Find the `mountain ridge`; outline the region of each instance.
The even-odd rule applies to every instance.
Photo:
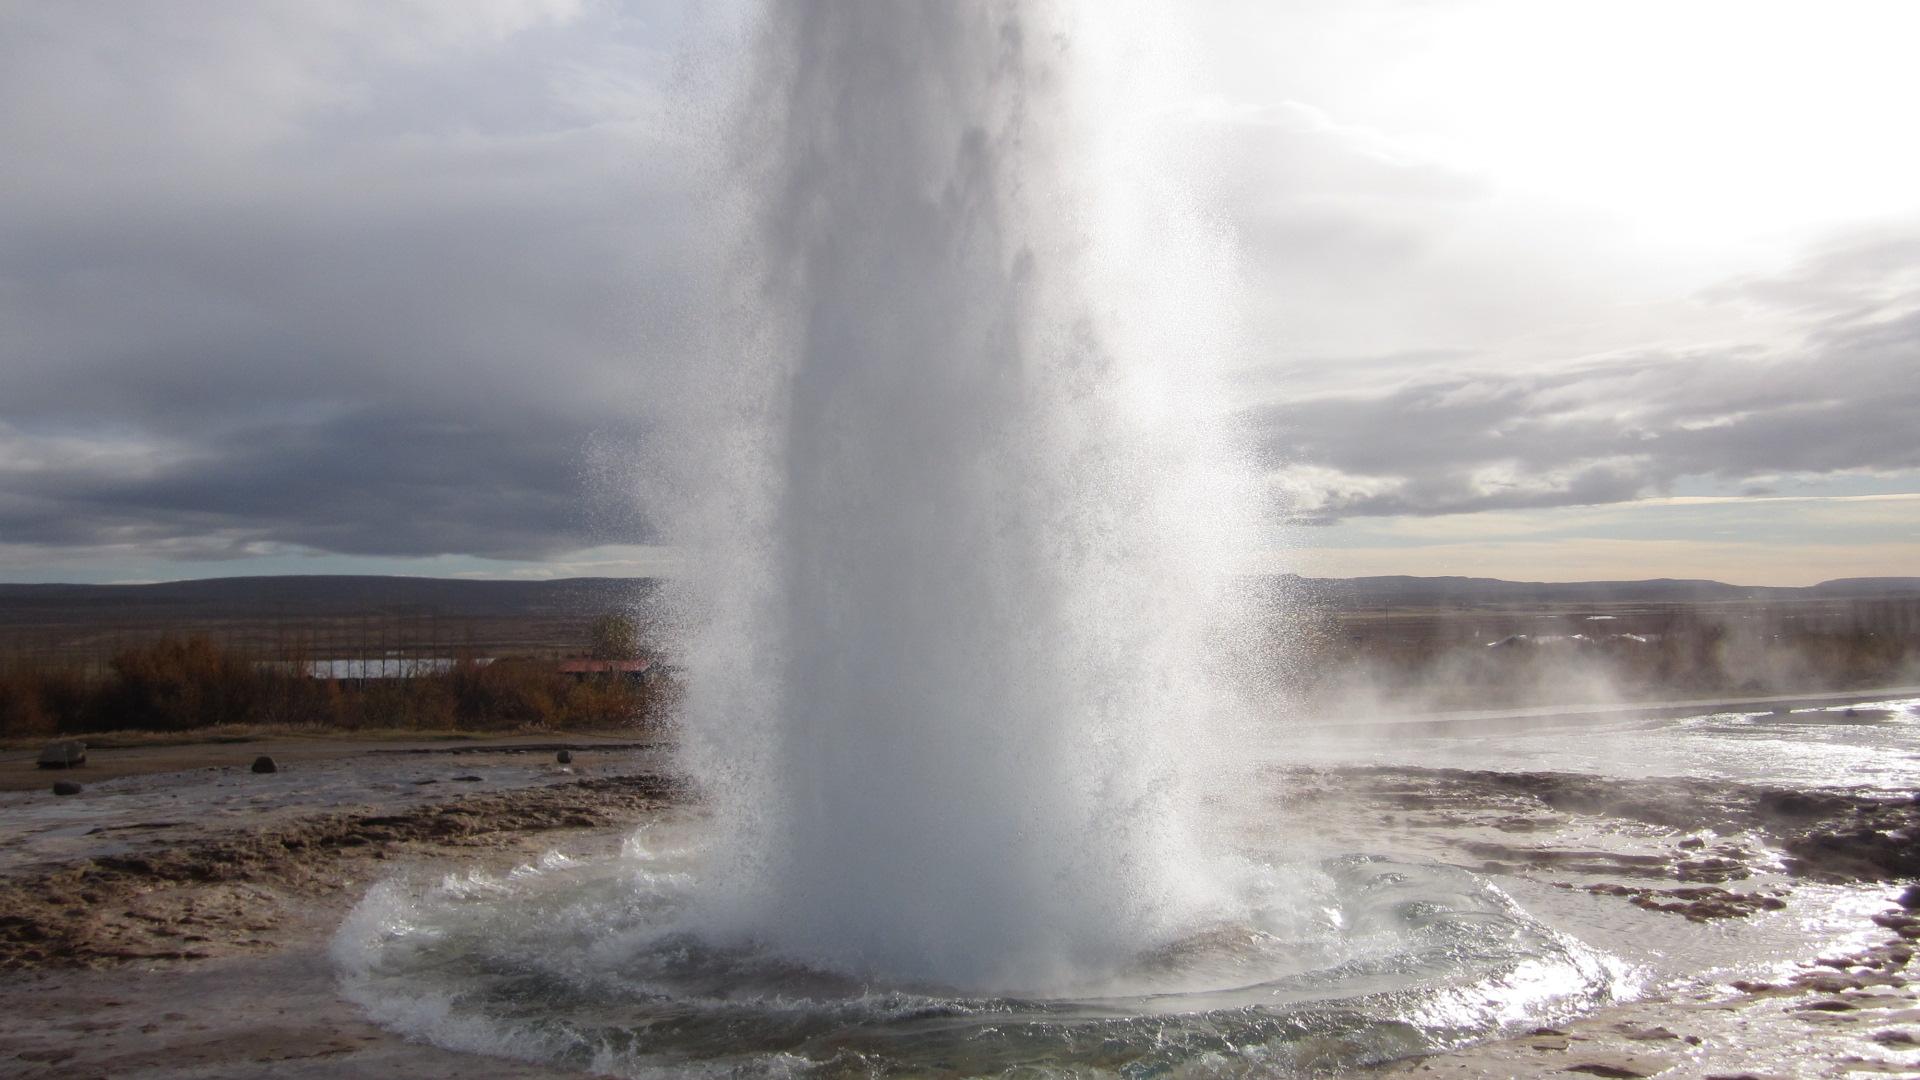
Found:
[[[138,584],[0,583],[0,619],[18,621],[23,615],[116,611],[149,615],[342,615],[370,611],[406,611],[458,616],[570,614],[633,604],[653,594],[659,579],[583,577],[532,580],[443,578],[391,575],[274,575],[225,577]],[[1743,586],[1705,579],[1654,578],[1629,581],[1531,582],[1463,576],[1378,575],[1349,578],[1317,578],[1284,574],[1268,576],[1282,594],[1318,602],[1380,604],[1430,604],[1688,602],[1776,601],[1920,597],[1920,577],[1838,578],[1808,586]]]

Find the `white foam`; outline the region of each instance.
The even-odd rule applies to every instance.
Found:
[[[442,1046],[624,1076],[788,1075],[826,1069],[843,1049],[911,1071],[946,1067],[957,1053],[988,1075],[1013,1065],[1087,1076],[1091,1058],[1164,1060],[1203,1069],[1220,1037],[1252,1061],[1301,1037],[1293,1017],[1332,1009],[1352,1011],[1354,1039],[1394,1038],[1395,1024],[1408,1019],[1443,1039],[1508,1024],[1551,1021],[1614,993],[1606,958],[1526,917],[1502,892],[1457,869],[1382,863],[1357,857],[1309,866],[1226,859],[1213,870],[1228,886],[1233,916],[1134,957],[1123,972],[1077,987],[1072,998],[1043,1003],[839,976],[828,970],[795,967],[765,950],[702,940],[689,916],[701,891],[695,862],[640,865],[623,856],[558,860],[478,890],[396,879],[373,887],[344,923],[332,947],[346,995],[382,1025]],[[1007,1037],[1020,1042],[1009,1059],[994,1056]]]

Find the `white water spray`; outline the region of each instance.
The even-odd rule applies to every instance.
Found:
[[[1204,233],[1170,209],[1140,151],[1153,120],[1143,62],[1106,33],[1115,5],[1078,12],[1036,4],[781,3],[768,5],[731,165],[742,180],[746,285],[705,368],[705,397],[677,408],[667,523],[694,563],[680,588],[684,763],[715,804],[726,859],[700,906],[709,936],[754,939],[811,964],[961,987],[1039,990],[1110,968],[1194,929],[1217,903],[1197,812],[1209,784],[1231,784],[1205,750],[1230,702],[1221,687],[1233,562],[1251,540],[1248,488],[1221,440],[1210,384],[1219,275]]]
[[[1167,36],[1114,25],[1122,4],[933,3],[770,2],[726,175],[737,181],[740,283],[682,395],[663,401],[647,504],[691,557],[691,574],[675,582],[677,660],[687,675],[679,747],[712,812],[663,812],[616,857],[549,858],[506,875],[382,883],[363,898],[334,941],[345,993],[382,1022],[439,1044],[619,1075],[1285,1075],[1426,1052],[1505,1027],[1556,1023],[1615,994],[1620,972],[1603,956],[1532,920],[1501,890],[1461,869],[1351,854],[1309,859],[1267,813],[1226,813],[1234,856],[1217,857],[1210,821],[1250,784],[1230,674],[1244,651],[1232,574],[1254,537],[1249,486],[1221,437],[1210,387],[1219,273],[1204,233],[1165,204],[1157,133],[1171,101],[1148,76]]]

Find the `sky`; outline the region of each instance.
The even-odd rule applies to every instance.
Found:
[[[1401,0],[1283,3],[1172,5],[1195,62],[1179,98],[1139,122],[1176,126],[1215,163],[1194,199],[1230,235],[1237,334],[1226,405],[1255,446],[1288,524],[1256,565],[1313,574],[1470,574],[1532,581],[1694,577],[1783,586],[1850,576],[1920,575],[1920,142],[1910,136],[1920,4],[1888,2]],[[726,5],[604,0],[0,3],[0,489],[0,580],[109,582],[264,573],[379,573],[522,577],[669,573],[676,563],[626,481],[660,388],[698,379],[698,285],[717,254],[702,221],[701,155],[714,137],[701,106],[736,61]]]

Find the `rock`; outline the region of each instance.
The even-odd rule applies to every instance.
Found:
[[[251,772],[258,774],[276,773],[278,769],[277,763],[271,756],[261,755],[256,757],[251,766]]]
[[[482,777],[475,775],[463,775],[450,778],[457,782],[480,782]]]
[[[1895,1029],[1874,1032],[1870,1037],[1876,1043],[1887,1046],[1910,1046],[1920,1043],[1913,1034],[1906,1031]]]
[[[1791,819],[1813,819],[1827,817],[1842,817],[1855,805],[1846,795],[1834,793],[1787,790],[1768,790],[1762,792],[1756,800],[1756,808],[1764,814]]]
[[[82,785],[76,782],[61,779],[53,784],[52,793],[57,796],[63,796],[76,795],[82,793],[83,789]]]
[[[87,747],[83,741],[75,740],[59,740],[46,745],[38,756],[37,765],[41,768],[73,768],[85,764]]]
[[[1786,840],[1782,846],[1787,856],[1783,861],[1790,873],[1826,881],[1879,880],[1920,877],[1920,847],[1912,844],[1905,834],[1912,823],[1909,818],[1883,814],[1871,825],[1812,831]]]
[[[569,750],[563,749],[556,753],[555,758],[556,762],[560,764],[570,764],[574,758],[572,754]]]
[[[1645,1062],[1627,1057],[1620,1057],[1563,1066],[1561,1071],[1622,1080],[1633,1080],[1654,1075],[1667,1067],[1664,1063]]]
[[[1848,990],[1864,989],[1865,984],[1860,977],[1829,972],[1809,972],[1795,976],[1792,981],[1796,986],[1819,993],[1835,994]]]
[[[1897,901],[1904,907],[1910,910],[1920,909],[1920,884],[1907,886]]]

